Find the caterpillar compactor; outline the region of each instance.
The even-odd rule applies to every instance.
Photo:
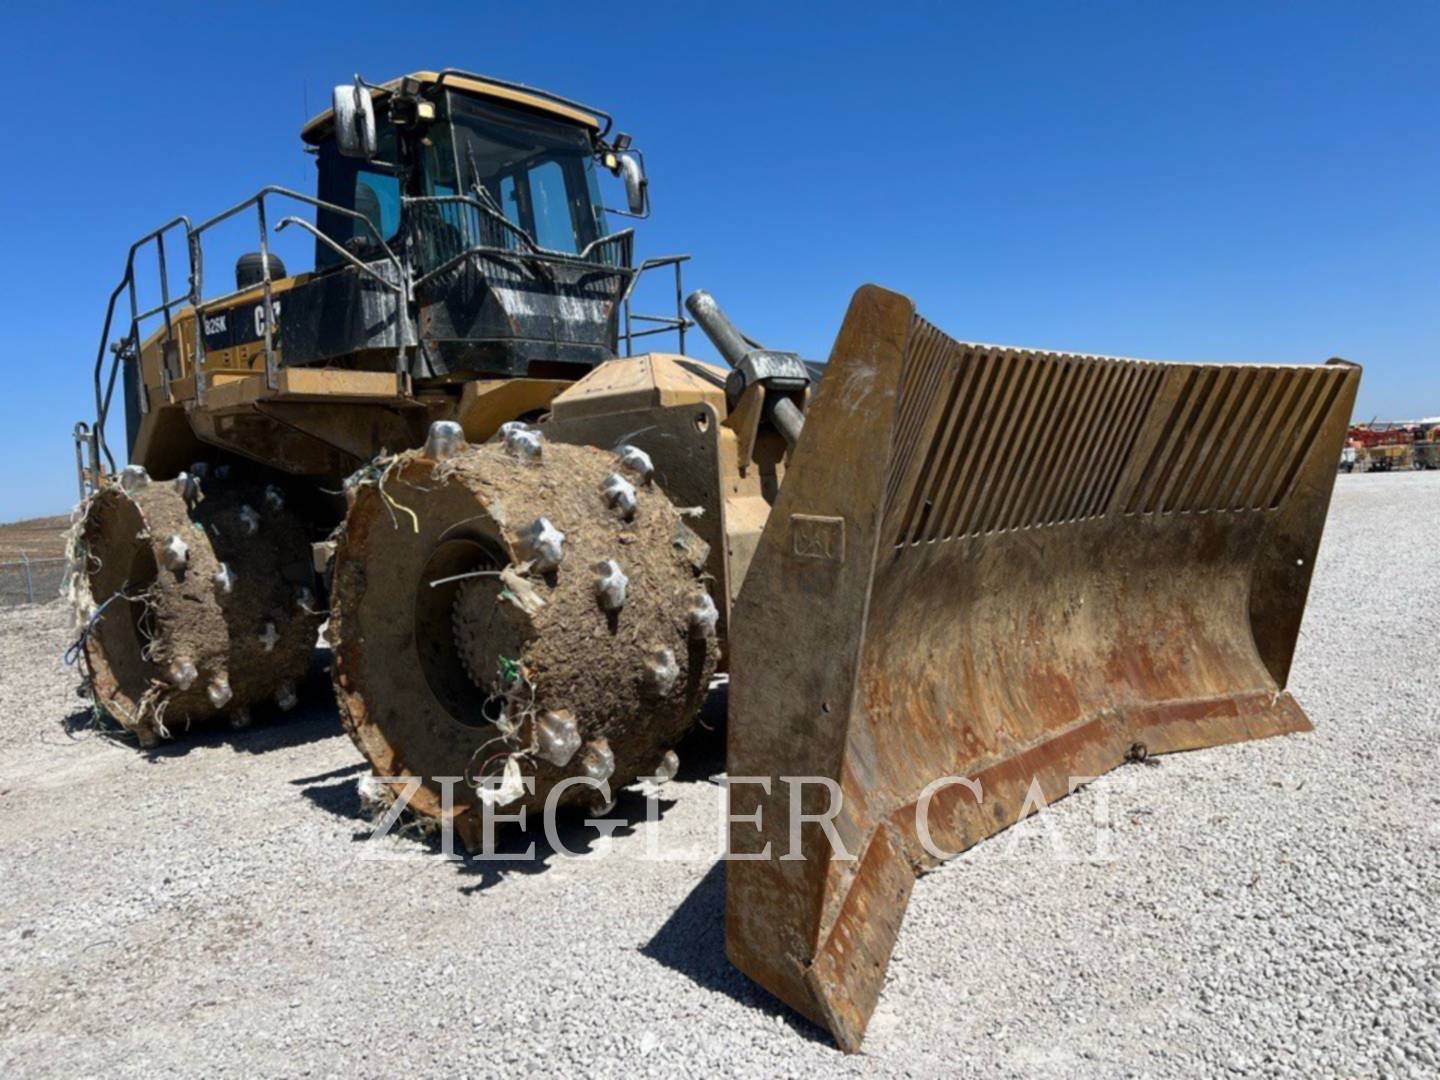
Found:
[[[70,552],[86,682],[96,706],[147,745],[198,726],[290,708],[325,621],[340,717],[377,776],[412,779],[411,811],[451,822],[465,843],[480,843],[486,807],[566,802],[675,769],[674,751],[717,670],[728,670],[732,836],[725,933],[731,960],[767,989],[856,1049],[876,1000],[914,877],[941,859],[1013,823],[1027,808],[1132,757],[1304,730],[1308,720],[1284,688],[1359,371],[1341,360],[1317,366],[1167,364],[961,343],[922,320],[904,297],[868,285],[855,293],[825,366],[761,346],[738,331],[704,292],[680,302],[682,256],[636,263],[632,230],[609,224],[650,211],[642,156],[602,111],[524,86],[449,70],[344,86],[301,134],[319,169],[315,195],[270,187],[208,221],[177,218],[135,244],[110,304],[95,366],[96,419],[76,427],[81,496]],[[211,289],[203,249],[217,223],[251,219],[258,248],[238,261],[234,288]],[[674,284],[675,311],[658,317],[631,312],[635,283],[648,272]],[[314,268],[291,275],[269,248],[281,228],[313,236]],[[684,357],[685,331],[699,323],[730,370]],[[109,417],[118,388],[129,465],[117,461]],[[673,332],[680,353],[636,353],[637,340]],[[158,296],[142,298],[135,267],[157,264]]]

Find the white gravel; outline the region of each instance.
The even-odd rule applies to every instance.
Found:
[[[721,872],[710,857],[646,861],[647,827],[621,830],[607,859],[454,865],[419,844],[367,844],[354,781],[361,771],[317,677],[293,721],[181,742],[154,756],[66,727],[83,718],[64,664],[65,616],[57,604],[0,613],[0,1075],[678,1075],[1107,1075],[1440,1075],[1440,673],[1440,474],[1340,477],[1291,685],[1318,728],[1310,734],[1177,756],[1115,772],[1026,825],[989,841],[919,883],[862,1056],[847,1056],[732,970],[723,956]],[[713,850],[722,758],[717,736],[703,734],[682,750],[682,777],[668,789],[658,835],[665,851]],[[1067,848],[1058,861],[1047,825]],[[618,810],[644,814],[633,798]]]

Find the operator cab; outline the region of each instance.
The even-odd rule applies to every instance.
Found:
[[[308,122],[301,135],[318,157],[316,279],[289,299],[290,325],[315,326],[357,309],[368,316],[331,329],[304,349],[287,351],[287,363],[324,361],[390,344],[374,338],[395,332],[381,313],[386,291],[356,264],[388,278],[405,275],[414,294],[415,377],[481,374],[573,378],[618,352],[619,313],[635,276],[632,230],[608,231],[608,215],[648,216],[647,191],[640,162],[623,134],[608,142],[609,116],[546,93],[459,72],[414,74],[376,87],[362,82],[336,89],[334,108]],[[601,168],[625,179],[627,208],[606,208],[599,193]],[[315,318],[306,316],[307,299],[316,305]]]
[[[447,95],[446,121],[435,121],[417,142],[415,193],[431,197],[450,197],[484,191],[481,201],[497,208],[509,223],[532,238],[541,249],[577,256],[606,232],[606,216],[601,203],[591,132],[579,126],[453,92]],[[402,217],[401,180],[395,126],[387,120],[377,124],[377,155],[369,160],[345,156],[332,135],[317,146],[319,176],[318,199],[363,214],[387,243],[397,239]],[[361,223],[340,214],[321,211],[321,230],[356,254],[369,254],[374,241]],[[316,268],[340,265],[342,257],[317,241]]]

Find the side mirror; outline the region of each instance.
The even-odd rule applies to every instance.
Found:
[[[623,153],[617,156],[625,187],[629,212],[640,217],[646,213],[648,202],[648,181],[644,174],[643,167],[637,157],[628,153]]]
[[[357,78],[354,84],[334,87],[332,98],[334,129],[340,154],[352,158],[371,159],[376,155],[378,145],[375,113],[370,93],[362,86]]]

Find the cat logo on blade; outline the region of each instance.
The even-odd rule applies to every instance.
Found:
[[[791,514],[790,521],[793,554],[801,558],[840,563],[844,561],[845,535],[844,518],[795,514]]]

